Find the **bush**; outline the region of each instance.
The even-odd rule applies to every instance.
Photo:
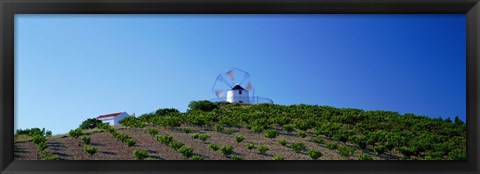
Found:
[[[248,143],[247,144],[246,142],[245,147],[250,150],[254,148],[254,144]]]
[[[326,147],[331,150],[334,150],[338,148],[338,144],[334,142],[332,143],[326,143]]]
[[[183,146],[177,150],[183,157],[188,158],[192,156],[193,154],[193,148],[185,146]]]
[[[384,153],[386,149],[387,148],[383,145],[379,145],[375,147],[374,150],[378,155],[379,153],[379,155]]]
[[[266,153],[269,149],[269,147],[265,145],[259,145],[257,149],[258,150],[260,154],[266,154]]]
[[[272,159],[275,160],[284,160],[284,157],[279,155],[274,156]]]
[[[93,146],[89,146],[85,145],[84,147],[84,151],[89,154],[92,155],[96,153],[97,152],[97,148]]]
[[[308,150],[307,152],[308,156],[312,158],[314,160],[316,160],[322,156],[323,156],[323,153],[321,151],[317,150]]]
[[[205,142],[209,137],[210,139],[210,135],[206,134],[200,134],[198,138],[202,141]]]
[[[91,140],[91,138],[87,136],[82,136],[81,139],[82,140],[84,144],[90,144]]]
[[[79,127],[81,129],[91,129],[95,128],[101,123],[103,122],[100,120],[95,119],[97,118],[90,118],[86,120],[81,123]]]
[[[448,159],[455,160],[465,160],[466,158],[466,149],[457,149],[450,151],[448,154]]]
[[[198,139],[200,135],[199,133],[195,133],[190,136],[194,139]]]
[[[238,135],[234,137],[234,141],[238,143],[242,142],[245,138],[241,135]]]
[[[135,140],[131,139],[128,139],[126,142],[127,146],[130,147],[136,144]]]
[[[37,144],[39,151],[42,151],[46,149],[47,147],[47,143],[45,142],[40,142],[39,144],[38,142],[38,146]]]
[[[294,125],[289,124],[287,125],[282,126],[282,129],[286,131],[287,131],[290,135],[291,131],[292,133],[295,127]]]
[[[208,112],[211,111],[219,107],[216,104],[211,102],[207,100],[202,100],[200,101],[194,101],[190,102],[188,106],[190,110],[199,110]]]
[[[183,146],[184,146],[184,143],[177,141],[172,141],[169,143],[169,147],[173,148],[173,149],[177,150]]]
[[[255,133],[259,133],[263,132],[263,127],[259,126],[255,126],[254,125],[253,130]]]
[[[157,129],[146,129],[145,132],[153,136],[157,135],[159,132]]]
[[[277,135],[277,131],[273,129],[268,129],[270,130],[266,130],[264,135],[265,135],[266,138],[275,138]]]
[[[233,131],[232,129],[227,129],[226,131],[225,129],[225,134],[230,135],[234,132]]]
[[[190,157],[189,159],[192,160],[204,160],[204,157],[195,155],[195,156]]]
[[[173,136],[167,135],[158,135],[160,136],[156,136],[156,140],[160,142],[162,144],[166,145],[171,144],[169,143],[173,141]]]
[[[39,135],[35,135],[32,137],[32,141],[33,143],[38,145],[39,143],[46,142],[46,138],[43,136]]]
[[[133,153],[136,159],[138,160],[142,160],[148,157],[149,156],[147,151],[145,150],[134,150]]]
[[[182,129],[184,133],[188,134],[192,132],[192,130],[188,128],[184,128]]]
[[[243,160],[243,157],[235,155],[233,155],[229,158],[232,160]]]
[[[283,139],[279,141],[279,144],[283,146],[286,146],[288,142],[287,140]]]
[[[77,138],[82,135],[84,134],[82,133],[81,129],[73,129],[75,130],[70,130],[68,134],[69,134],[69,136],[76,138]]]
[[[231,155],[233,152],[233,148],[230,144],[229,146],[226,146],[222,147],[219,149],[221,153],[225,156]]]
[[[208,147],[210,149],[213,151],[216,151],[220,148],[219,145],[215,144],[209,144]]]
[[[346,157],[352,156],[354,154],[355,150],[355,149],[350,147],[344,146],[338,148],[338,152],[341,156]]]
[[[323,144],[324,143],[324,139],[320,137],[315,137],[311,138],[311,141],[318,144]]]
[[[367,154],[361,154],[358,158],[358,160],[373,160],[372,156],[371,156]]]
[[[216,124],[215,126],[215,130],[218,132],[222,132],[224,130],[224,126],[221,124]]]
[[[305,149],[305,147],[304,143],[300,142],[294,142],[291,144],[291,148],[294,152],[299,153]]]
[[[306,132],[304,131],[298,131],[298,133],[299,137],[304,138],[307,136]]]

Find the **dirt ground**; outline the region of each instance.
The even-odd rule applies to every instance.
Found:
[[[224,156],[218,151],[212,151],[208,148],[208,144],[213,143],[221,146],[232,145],[234,148],[234,155],[242,156],[244,160],[270,160],[277,155],[283,156],[285,160],[312,160],[305,152],[309,149],[319,150],[324,154],[318,160],[356,160],[361,153],[361,150],[356,150],[354,156],[348,158],[340,156],[335,150],[331,150],[310,141],[313,136],[311,133],[305,138],[298,137],[295,133],[289,134],[277,128],[280,133],[276,138],[265,138],[263,133],[255,133],[250,130],[242,128],[231,128],[235,131],[230,135],[212,130],[207,131],[196,127],[183,126],[192,129],[191,134],[187,134],[178,129],[173,130],[161,128],[155,128],[160,131],[160,135],[168,134],[173,136],[175,140],[182,142],[187,146],[192,147],[195,155],[203,156],[205,160],[227,160],[230,158]],[[175,150],[155,140],[154,136],[145,133],[143,129],[118,129],[119,132],[127,134],[136,140],[136,144],[130,148],[124,143],[117,141],[109,132],[96,132],[91,134],[91,145],[98,148],[97,153],[90,155],[83,151],[83,144],[79,138],[68,137],[50,138],[46,141],[48,145],[47,149],[54,155],[59,156],[61,160],[135,160],[132,150],[139,149],[147,150],[150,158],[161,160],[183,160],[184,158]],[[39,157],[36,145],[31,142],[23,142],[19,143],[15,143],[15,160],[34,160],[39,159]],[[289,147],[291,142],[303,142],[307,148],[303,152],[299,153],[293,152]],[[190,137],[194,133],[210,134],[210,138],[205,142]],[[269,149],[265,155],[259,154],[257,148],[259,144],[267,145]],[[241,135],[245,137],[243,141],[239,143],[234,142],[234,136]],[[250,143],[255,144],[255,148],[251,150],[245,148],[245,143]],[[289,143],[286,147],[279,144],[278,140],[286,139]],[[376,160],[390,158],[387,156],[379,157],[371,153],[372,157]],[[327,143],[331,140],[325,140]]]

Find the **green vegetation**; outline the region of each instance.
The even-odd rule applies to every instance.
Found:
[[[288,135],[289,134],[292,132],[294,132],[292,131],[296,128],[295,127],[294,125],[285,125],[281,127],[283,128],[282,129],[286,131],[287,131]]]
[[[153,136],[157,135],[159,132],[157,129],[146,129],[145,132]]]
[[[304,138],[307,136],[306,132],[301,130],[299,131],[298,132],[299,137]]]
[[[238,135],[234,137],[234,141],[238,143],[242,142],[245,138],[241,135]]]
[[[81,137],[79,136],[83,135],[82,130],[80,129],[73,129],[75,130],[70,130],[68,134],[69,134],[69,136],[76,138]]]
[[[210,150],[215,151],[219,150],[220,148],[221,147],[217,144],[209,144],[208,147]]]
[[[341,156],[345,157],[349,157],[353,155],[355,151],[355,149],[350,147],[344,146],[342,146],[338,148],[338,152]]]
[[[311,138],[311,141],[318,144],[323,144],[324,143],[324,139],[320,137],[315,137]]]
[[[305,149],[305,147],[304,143],[300,142],[294,142],[291,144],[291,148],[294,152],[299,153]]]
[[[188,128],[182,128],[183,132],[187,134],[188,134],[192,132],[192,130]]]
[[[255,145],[250,143],[246,143],[245,145],[246,149],[250,149],[249,150],[253,149]]]
[[[156,140],[160,142],[161,144],[168,145],[173,141],[173,136],[169,135],[157,135],[156,138]]]
[[[284,139],[283,139],[279,141],[279,144],[283,146],[286,146],[288,143],[288,141]]]
[[[270,130],[266,130],[264,134],[266,138],[274,138],[278,135],[277,130],[273,129],[268,129]]]
[[[367,154],[361,154],[358,158],[358,160],[373,160],[372,156],[371,156]]]
[[[229,158],[232,160],[243,160],[243,157],[235,155],[233,155]]]
[[[189,158],[191,160],[204,160],[204,157],[195,155]]]
[[[96,153],[97,152],[97,148],[93,146],[89,146],[85,145],[84,148],[84,150],[87,154],[92,155]]]
[[[198,139],[200,135],[200,133],[195,133],[190,136],[194,139]]]
[[[274,160],[284,160],[284,157],[280,155],[277,155],[272,158]]]
[[[84,144],[90,144],[91,140],[91,138],[87,136],[82,136],[81,139]]]
[[[312,158],[314,160],[316,160],[322,156],[323,156],[323,153],[321,151],[317,150],[308,150],[307,152],[308,156]]]
[[[84,129],[82,130],[89,129],[93,129],[98,127],[96,126],[102,123],[102,121],[100,120],[95,119],[97,118],[90,118],[84,121],[80,124],[79,129]]]
[[[177,150],[183,157],[188,158],[192,156],[193,154],[193,148],[185,146],[183,146]]]
[[[269,147],[265,145],[260,144],[257,149],[260,154],[266,154],[266,153],[269,149]]]
[[[134,149],[133,154],[137,160],[143,160],[149,156],[147,150],[137,150],[139,149],[135,150]]]
[[[334,150],[338,148],[338,144],[334,142],[332,143],[326,143],[326,147],[331,150]]]
[[[183,146],[184,146],[184,143],[177,141],[174,140],[169,143],[169,147],[173,148],[173,149],[177,150]]]
[[[205,142],[209,137],[210,139],[210,135],[206,134],[200,134],[198,138],[202,141]]]
[[[229,145],[230,146],[226,146],[222,147],[219,149],[222,155],[223,154],[225,156],[231,155],[233,152],[233,147]]]

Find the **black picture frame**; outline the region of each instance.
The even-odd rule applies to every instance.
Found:
[[[0,169],[1,173],[463,173],[479,173],[479,121],[478,117],[480,108],[479,101],[479,79],[480,21],[479,0],[325,0],[0,0],[0,26],[1,32],[0,41],[0,113]],[[467,160],[463,161],[29,161],[13,160],[14,102],[14,14],[21,14],[311,14],[309,13],[332,14],[466,14],[467,51],[467,64],[466,68],[467,88]]]

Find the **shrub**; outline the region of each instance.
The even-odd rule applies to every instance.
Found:
[[[168,145],[169,144],[173,141],[173,136],[169,135],[159,135],[161,136],[156,136],[156,140],[160,142],[162,144]]]
[[[155,158],[147,157],[149,158],[145,158],[145,160],[158,160]]]
[[[200,134],[199,137],[199,139],[203,141],[204,143],[209,137],[210,139],[210,135],[206,134]]]
[[[235,155],[233,155],[229,158],[232,160],[243,160],[243,157]]]
[[[215,126],[215,130],[218,132],[222,132],[224,130],[224,126],[221,124],[216,124]]]
[[[221,153],[225,156],[227,156],[233,153],[233,148],[230,144],[229,146],[226,146],[222,147],[219,149]]]
[[[457,149],[450,151],[448,154],[448,159],[455,160],[465,160],[466,158],[466,150],[464,149]]]
[[[263,127],[259,126],[255,126],[254,125],[253,130],[255,133],[259,133],[263,132]]]
[[[294,125],[289,124],[287,125],[282,126],[282,129],[286,131],[290,134],[292,131],[293,133],[294,127],[295,129]]]
[[[149,156],[147,151],[145,150],[134,150],[133,153],[136,159],[138,160],[142,160],[148,157]]]
[[[266,154],[266,153],[269,149],[269,147],[265,145],[259,145],[257,149],[258,150],[260,154]]]
[[[91,140],[91,138],[87,136],[83,136],[82,138],[81,136],[81,140],[82,140],[84,144],[90,144]]]
[[[247,144],[246,142],[245,147],[250,150],[254,148],[254,144],[248,143]]]
[[[172,141],[169,143],[169,147],[173,148],[173,149],[177,150],[183,146],[184,146],[184,143],[177,141]]]
[[[227,129],[226,131],[225,129],[225,134],[230,135],[234,132],[233,131],[232,129]]]
[[[101,123],[103,122],[100,120],[95,119],[97,118],[90,118],[86,120],[81,123],[79,127],[81,129],[91,129],[95,128]]]
[[[192,160],[204,160],[204,157],[195,155],[195,156],[190,157],[189,159]]]
[[[76,138],[77,138],[82,135],[83,135],[81,129],[73,129],[75,130],[70,130],[68,134],[69,134],[69,136]]]
[[[234,141],[238,143],[242,142],[245,138],[241,135],[238,135],[234,137]]]
[[[146,129],[145,132],[153,136],[157,135],[159,132],[157,129]]]
[[[321,151],[317,150],[308,150],[307,152],[308,156],[312,158],[314,160],[316,160],[322,156],[323,156],[323,153]]]
[[[298,133],[299,137],[304,138],[307,136],[306,132],[304,131],[298,131]]]
[[[220,148],[219,145],[215,144],[209,144],[208,147],[210,149],[213,151],[216,151]]]
[[[315,137],[311,138],[311,141],[318,144],[323,144],[324,143],[324,139],[320,137]]]
[[[266,130],[264,134],[265,137],[268,138],[275,138],[277,135],[277,131],[273,129],[268,129],[270,130]]]
[[[38,147],[39,151],[42,151],[46,149],[47,148],[47,144],[45,141],[43,142],[38,143]]]
[[[326,143],[326,147],[331,150],[334,150],[338,148],[338,144],[334,142],[332,143]]]
[[[305,149],[305,147],[304,143],[300,142],[294,142],[291,144],[291,148],[294,152],[299,153],[303,150]]]
[[[96,153],[97,152],[97,148],[93,146],[89,146],[85,145],[84,147],[84,151],[89,154],[92,155]]]
[[[272,159],[275,160],[284,160],[284,157],[279,155],[274,156]]]
[[[127,146],[130,147],[136,144],[135,140],[131,139],[128,139],[126,142]]]
[[[286,146],[288,142],[286,141],[288,140],[283,139],[279,141],[279,144],[283,146]]]
[[[358,158],[358,160],[373,160],[372,156],[371,156],[367,154],[361,154]]]
[[[60,160],[60,156],[59,158],[58,156],[49,154],[49,155],[43,156],[39,159],[41,160]]]
[[[348,157],[353,155],[355,151],[355,149],[350,147],[344,146],[338,148],[338,152],[341,156]]]
[[[188,158],[192,156],[193,154],[193,148],[185,146],[183,146],[177,150],[183,157]]]
[[[33,143],[38,145],[38,144],[42,142],[46,142],[46,138],[40,135],[35,135],[32,137],[32,141]]]
[[[199,133],[195,133],[190,136],[194,139],[198,139],[200,135]]]
[[[192,132],[192,130],[188,128],[184,128],[182,129],[184,133],[188,134]]]
[[[206,111],[208,112],[213,110],[219,107],[214,103],[207,100],[202,100],[200,101],[194,101],[190,102],[188,106],[190,110],[197,110]]]
[[[383,145],[379,145],[375,147],[374,150],[378,155],[379,153],[379,155],[384,153],[386,149],[387,148]]]

